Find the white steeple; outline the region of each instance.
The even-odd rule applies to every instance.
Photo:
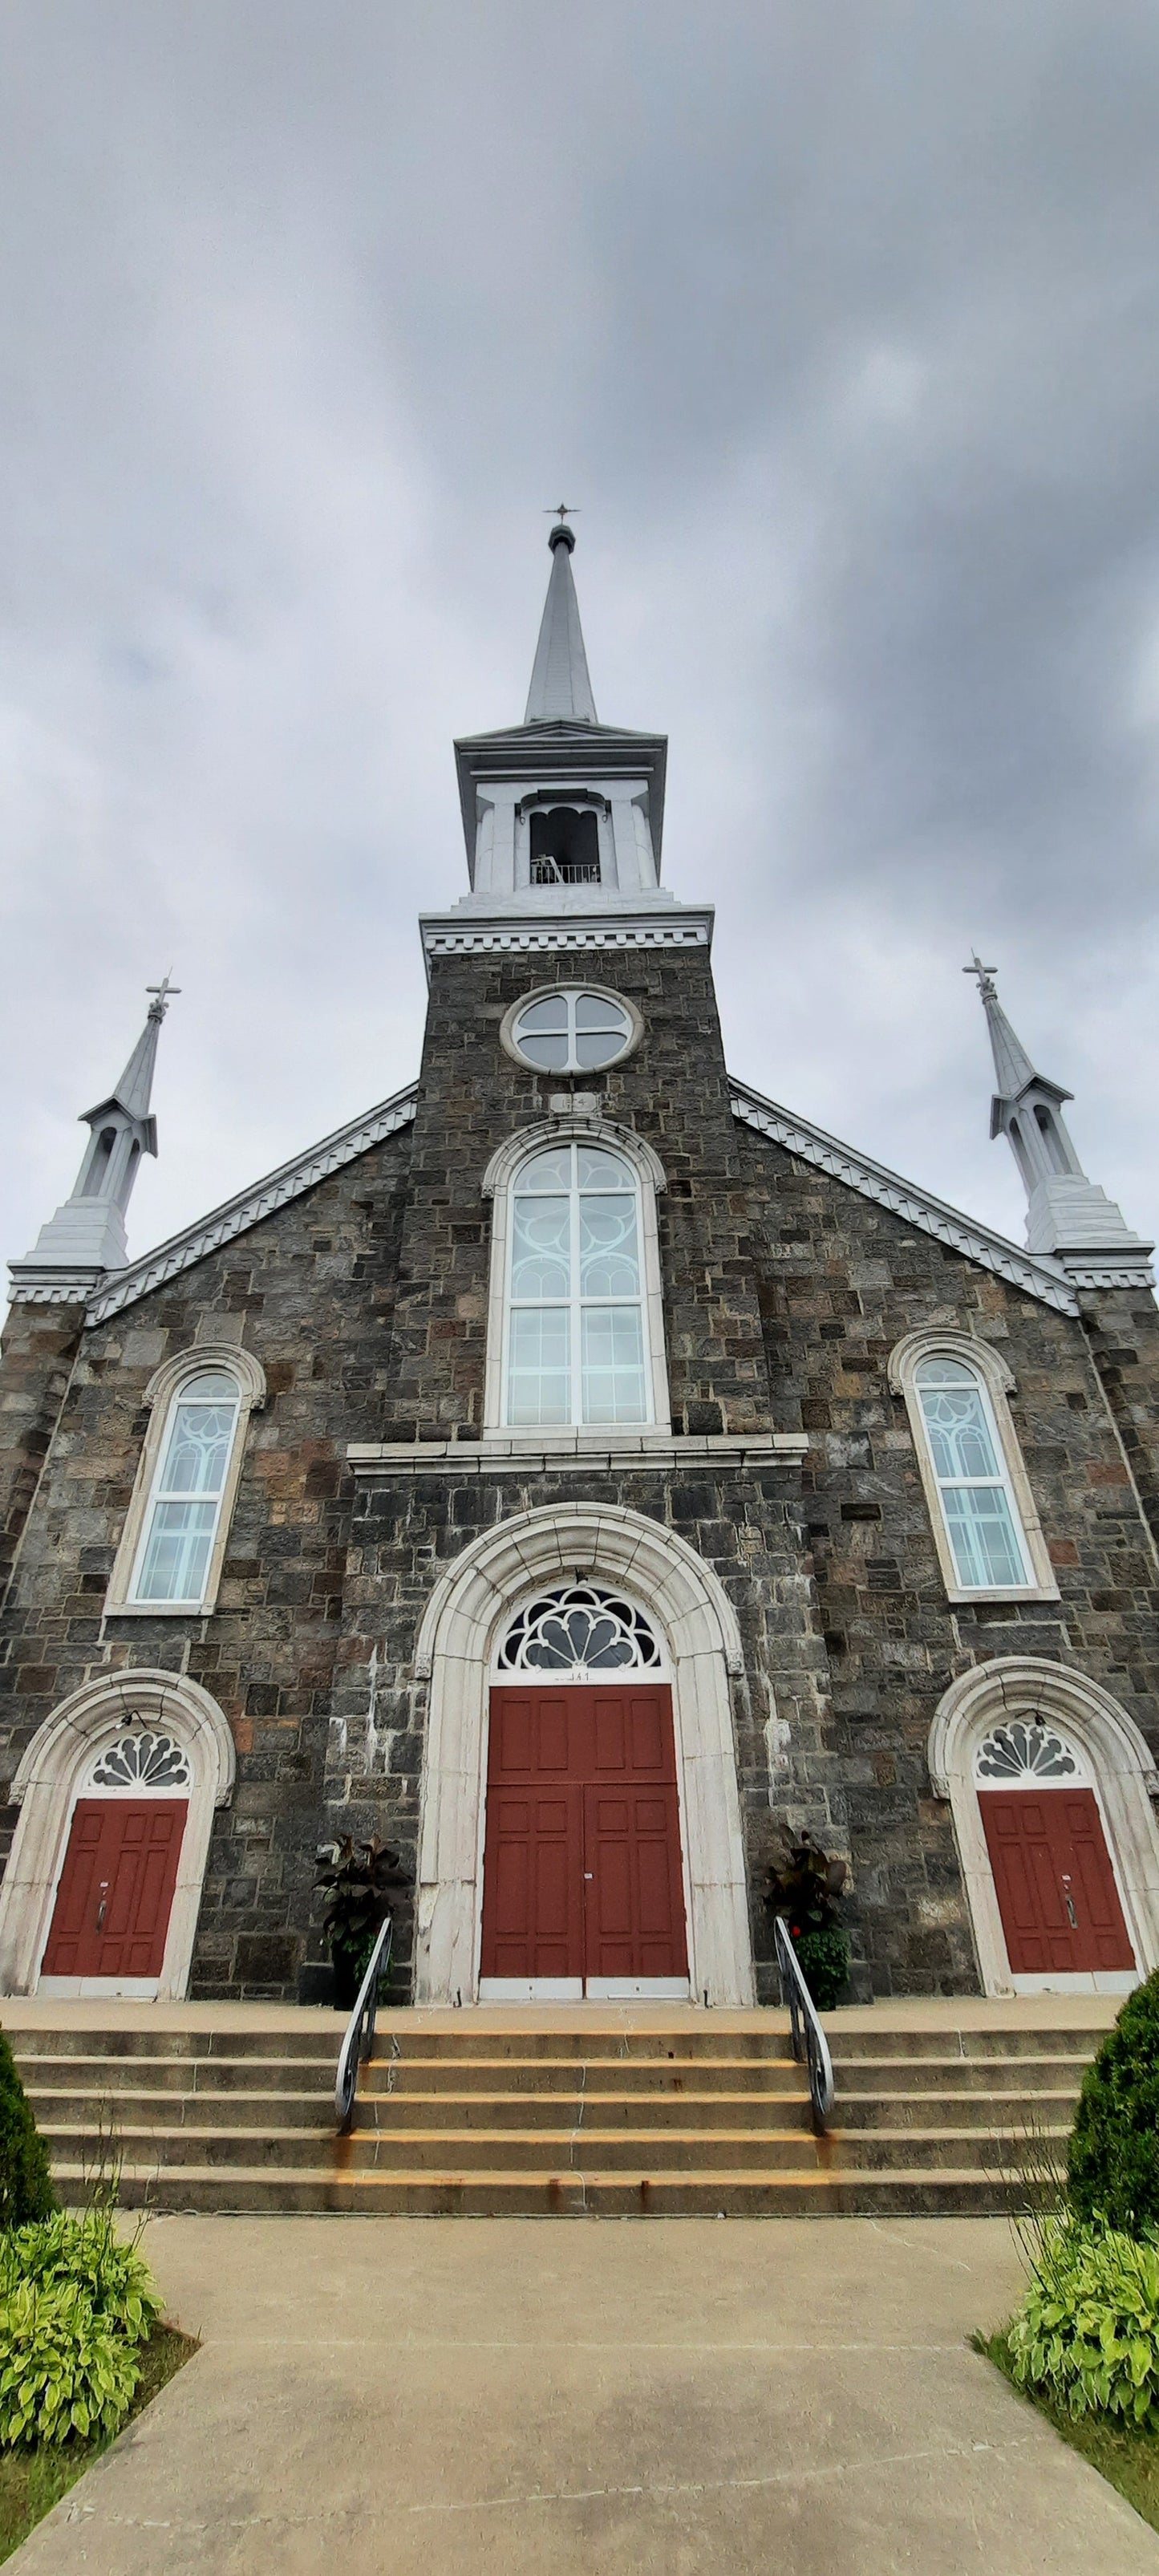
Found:
[[[42,1228],[34,1246],[24,1260],[10,1265],[16,1293],[48,1284],[63,1296],[74,1283],[79,1291],[101,1273],[122,1268],[128,1260],[124,1217],[142,1152],[157,1155],[156,1122],[149,1109],[160,1026],[175,988],[166,977],[152,993],[144,1029],[114,1090],[81,1116],[91,1131],[72,1195]]]
[[[579,926],[626,912],[669,911],[674,900],[659,884],[666,752],[666,738],[602,724],[596,713],[571,565],[576,535],[561,512],[550,531],[551,570],[523,723],[455,743],[471,891],[456,912],[490,917],[515,913],[540,922],[574,920]]]
[[[1074,1095],[1037,1072],[998,1001],[993,972],[976,955],[964,972],[976,976],[987,1020],[998,1087],[992,1101],[991,1136],[1006,1135],[1028,1194],[1027,1249],[1055,1257],[1081,1285],[1149,1283],[1151,1246],[1130,1232],[1116,1203],[1086,1177],[1062,1114],[1062,1104]]]
[[[597,721],[570,558],[576,541],[561,504],[557,523],[548,535],[553,559],[524,720],[527,725],[560,719],[593,724]]]

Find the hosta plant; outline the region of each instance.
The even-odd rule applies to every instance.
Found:
[[[85,2294],[95,2318],[114,2334],[133,2344],[146,2339],[162,2313],[164,2302],[153,2275],[134,2242],[124,2242],[118,2236],[112,2210],[98,2204],[77,2217],[61,2213],[0,2235],[0,2301],[6,2300],[21,2283],[29,2282],[51,2290],[71,2283]]]
[[[1159,2246],[1115,2230],[1089,2226],[1068,2217],[1046,2218],[1038,2231],[1037,2270],[1007,2333],[1012,2372],[1018,2384],[1046,2396],[1075,2417],[1100,2413],[1149,2431],[1159,2431]]]
[[[76,2281],[39,2282],[26,2279],[0,2296],[0,2446],[59,2445],[77,2436],[87,2440],[114,2434],[126,2417],[142,2370],[139,2343],[117,2333],[95,2309],[84,2289]]]

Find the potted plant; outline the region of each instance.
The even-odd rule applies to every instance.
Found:
[[[786,1854],[768,1869],[764,1904],[771,1915],[784,1917],[807,1986],[818,2010],[831,2009],[845,1988],[849,1966],[849,1942],[838,1911],[847,1876],[847,1863],[841,1858],[830,1859],[805,1831],[787,1846]]]
[[[364,1842],[349,1836],[321,1852],[317,1886],[330,1893],[331,1902],[322,1924],[329,1943],[334,1979],[334,2000],[339,2009],[352,2010],[379,1931],[396,1898],[412,1883],[398,1853],[375,1836]]]

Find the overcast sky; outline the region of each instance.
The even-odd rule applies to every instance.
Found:
[[[466,891],[451,737],[521,718],[548,567],[544,504],[578,503],[575,570],[599,715],[671,735],[665,881],[717,906],[717,984],[732,1071],[1020,1239],[1025,1209],[1007,1147],[988,1144],[989,1057],[976,989],[959,970],[977,943],[1036,1063],[1077,1094],[1071,1125],[1086,1167],[1142,1231],[1159,1228],[1159,984],[1154,853],[1159,792],[1159,14],[1130,0],[571,0],[7,0],[0,23],[0,725],[3,748],[2,1015],[8,1082],[0,1250],[17,1257],[74,1181],[83,1108],[109,1090],[140,1029],[146,985],[169,968],[183,990],[165,1025],[155,1097],[161,1140],[129,1212],[133,1255],[414,1077],[425,998],[415,914]]]

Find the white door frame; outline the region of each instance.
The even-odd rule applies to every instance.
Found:
[[[1141,1731],[1125,1709],[1100,1685],[1073,1669],[1028,1656],[996,1658],[958,1678],[941,1700],[930,1731],[928,1761],[934,1792],[950,1803],[984,1992],[997,1996],[1030,1991],[1095,1991],[1095,1975],[1028,1978],[1011,1972],[996,1888],[978,1801],[974,1762],[980,1742],[997,1722],[1015,1719],[1055,1723],[1083,1755],[1093,1784],[1127,1927],[1141,1978],[1159,1965],[1159,1832],[1150,1799],[1159,1796],[1159,1773]],[[1109,1991],[1137,1981],[1125,1972],[1111,1981]]]
[[[669,1528],[622,1507],[579,1502],[517,1514],[466,1547],[439,1581],[423,1619],[416,1648],[416,1669],[431,1681],[420,1817],[416,1999],[421,2005],[471,2003],[478,1999],[489,1691],[497,1639],[527,1591],[575,1573],[631,1589],[663,1641],[671,1681],[688,1909],[689,1976],[692,1994],[715,2005],[751,2005],[755,1996],[729,1675],[741,1671],[741,1642],[735,1614],[713,1570]]]
[[[206,1691],[186,1678],[153,1668],[101,1673],[61,1702],[36,1733],[21,1758],[9,1795],[20,1812],[0,1893],[0,1994],[35,1995],[76,1803],[101,1748],[123,1732],[130,1710],[179,1741],[189,1761],[188,1807],[160,1977],[145,1984],[160,1999],[180,1999],[187,1991],[215,1809],[230,1801],[236,1772],[233,1738],[223,1712]],[[110,1993],[116,1981],[100,1980],[99,1992]]]

